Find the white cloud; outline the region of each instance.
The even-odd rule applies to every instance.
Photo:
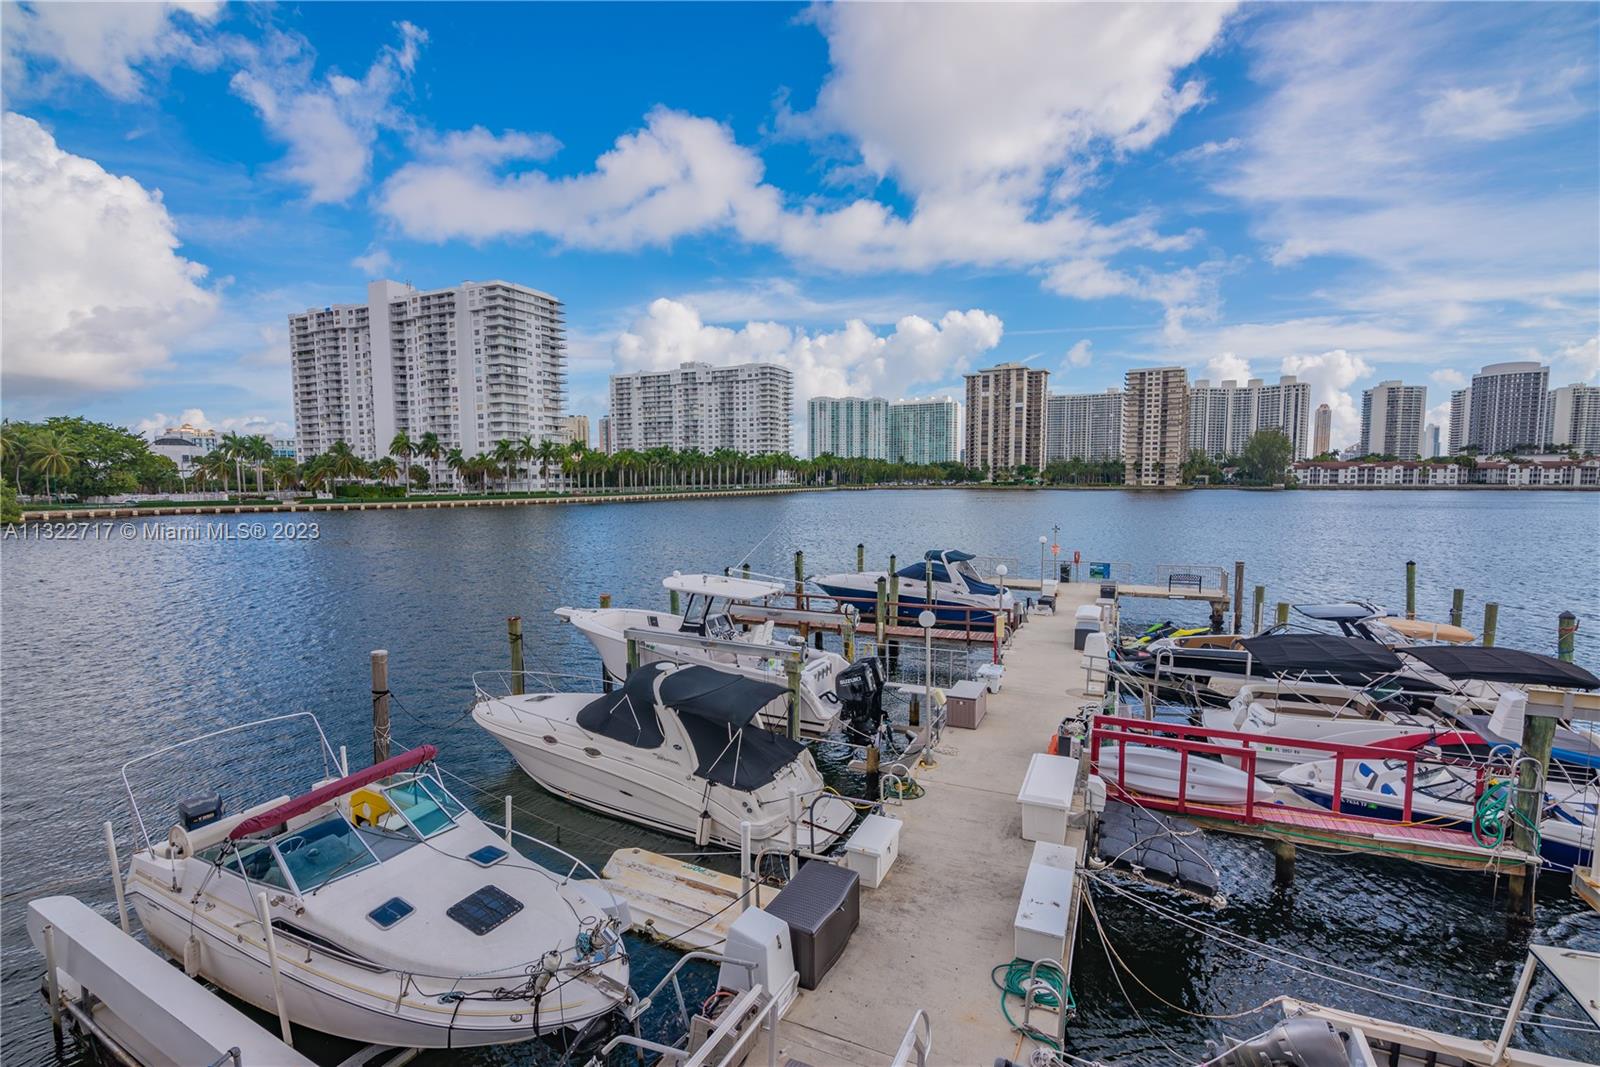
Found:
[[[1205,370],[1208,380],[1215,384],[1224,381],[1233,381],[1242,385],[1250,379],[1251,373],[1249,361],[1232,352],[1225,352],[1212,357],[1205,365]]]
[[[352,259],[351,264],[370,278],[377,278],[385,276],[395,267],[395,261],[386,249],[375,246],[370,246],[363,254]]]
[[[154,61],[181,58],[207,65],[216,56],[197,33],[216,19],[222,4],[201,0],[187,3],[126,2],[76,3],[35,2],[30,4],[8,3],[3,5],[5,83],[8,96],[26,88],[29,61],[50,68],[49,73],[68,73],[90,79],[109,95],[126,101],[141,96],[144,82],[139,68]]]
[[[1468,380],[1465,374],[1452,368],[1442,368],[1432,372],[1429,377],[1434,383],[1446,388],[1454,389],[1466,385]]]
[[[425,133],[416,138],[417,153],[425,158],[461,163],[468,162],[495,164],[518,160],[548,160],[561,149],[560,141],[547,133],[531,133],[509,130],[497,135],[482,126],[475,126],[468,130],[449,131],[443,134]]]
[[[1294,355],[1283,359],[1281,371],[1310,383],[1313,403],[1327,403],[1331,410],[1331,429],[1333,448],[1356,443],[1360,433],[1360,402],[1350,388],[1358,382],[1375,374],[1374,368],[1359,356],[1338,349],[1314,355]]]
[[[1541,69],[1530,83],[1521,79],[1499,84],[1447,88],[1437,91],[1421,111],[1425,131],[1431,134],[1476,141],[1493,141],[1515,136],[1577,117],[1585,108],[1574,91],[1587,72],[1581,64],[1544,73]]]
[[[511,155],[483,130],[452,136],[487,145],[483,152],[418,157],[389,178],[379,198],[380,210],[409,236],[437,241],[537,234],[572,247],[619,250],[666,245],[679,237],[720,231],[810,264],[843,271],[928,270],[954,264],[1050,269],[1046,283],[1059,292],[1091,298],[1122,292],[1109,259],[1129,251],[1170,252],[1191,247],[1195,234],[1162,234],[1152,212],[1102,222],[1071,202],[1088,169],[1103,155],[1143,150],[1202,100],[1201,86],[1181,73],[1212,44],[1231,7],[1198,4],[1156,8],[1093,6],[852,5],[813,9],[811,17],[828,39],[832,68],[812,112],[781,115],[784,130],[847,141],[845,170],[893,181],[911,204],[904,212],[876,198],[797,200],[765,180],[763,162],[722,123],[660,107],[646,115],[643,127],[621,135],[591,168],[557,177],[533,167],[507,168]],[[1111,277],[1097,286],[1074,282],[1071,263],[1085,263]],[[1159,285],[1140,276],[1141,293]]]
[[[1552,360],[1550,379],[1552,386],[1569,384],[1576,382],[1600,384],[1600,336],[1592,336],[1585,341],[1561,346],[1556,352]]]
[[[935,314],[926,301],[908,294],[875,292],[833,297],[813,295],[791,278],[766,276],[735,285],[717,285],[674,295],[675,299],[695,307],[705,319],[715,322],[742,320],[773,319],[808,322],[836,322],[849,319],[860,319],[870,324],[891,324],[907,313]]]
[[[272,135],[288,145],[289,155],[280,168],[285,179],[306,187],[311,202],[344,202],[361,189],[367,178],[379,128],[406,125],[406,119],[394,105],[394,97],[408,87],[420,46],[427,41],[427,33],[409,22],[398,22],[399,44],[384,47],[362,78],[355,79],[333,70],[320,80],[313,78],[314,55],[305,39],[273,32],[264,48],[248,50],[246,66],[229,81],[234,92],[253,106]],[[461,136],[470,140],[477,130]]]
[[[1081,339],[1070,348],[1065,358],[1065,365],[1077,368],[1087,367],[1092,362],[1092,342],[1088,339]]]
[[[809,332],[775,322],[749,322],[737,329],[705,323],[696,307],[665,298],[653,301],[646,312],[615,340],[615,358],[619,370],[670,369],[683,362],[698,361],[721,365],[757,360],[781,363],[794,371],[797,403],[802,404],[814,395],[897,395],[917,384],[943,381],[967,368],[974,357],[993,349],[1001,339],[1004,326],[998,317],[978,309],[946,312],[936,323],[915,314],[901,318],[886,336],[853,319],[837,330]]]
[[[202,284],[207,268],[180,256],[175,228],[158,191],[147,190],[132,178],[112,176],[94,161],[62,151],[50,133],[32,119],[9,111],[3,118],[3,260],[4,373],[7,387],[25,393],[79,392],[131,387],[148,371],[166,364],[173,347],[205,324],[217,307],[217,295]]]
[[[1239,137],[1230,137],[1223,141],[1207,141],[1171,156],[1171,161],[1176,164],[1189,164],[1198,163],[1238,151],[1245,144]]]

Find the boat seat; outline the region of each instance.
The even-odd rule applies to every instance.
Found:
[[[358,827],[362,825],[376,825],[380,819],[394,810],[384,796],[376,790],[361,788],[350,795],[350,809],[352,820]]]

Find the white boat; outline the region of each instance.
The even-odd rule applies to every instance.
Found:
[[[584,865],[553,871],[528,859],[485,825],[444,787],[429,744],[344,776],[318,724],[322,758],[309,760],[309,793],[273,797],[226,815],[217,793],[203,794],[179,803],[177,820],[160,840],[151,841],[131,785],[127,791],[144,844],[131,858],[124,889],[151,943],[196,975],[262,1010],[275,1011],[280,988],[284,1013],[297,1025],[356,1041],[390,1046],[440,1048],[512,1043],[598,1025],[631,1000],[628,959],[622,940],[627,911],[598,881],[575,878]],[[159,758],[164,781],[175,776],[173,755],[180,744],[132,761],[124,769]],[[264,896],[280,974],[275,981],[258,897]],[[205,735],[199,742],[247,728],[313,716],[302,712]]]
[[[1600,788],[1551,779],[1546,785],[1539,830],[1540,851],[1546,863],[1564,869],[1591,864],[1596,834],[1596,812],[1600,805]],[[1411,819],[1471,831],[1481,793],[1477,768],[1467,765],[1418,762],[1412,786]],[[1393,820],[1404,819],[1407,767],[1405,759],[1346,759],[1343,763],[1339,810],[1346,813]],[[1330,759],[1300,764],[1282,773],[1280,780],[1311,801],[1331,809],[1337,761]],[[1481,792],[1500,795],[1497,800],[1508,801],[1514,787],[1508,780],[1508,771],[1484,773]],[[1479,831],[1492,836],[1493,827]]]
[[[553,794],[588,808],[672,834],[737,848],[744,822],[758,851],[763,844],[788,845],[793,826],[801,849],[824,852],[851,826],[855,812],[847,801],[827,791],[810,752],[803,744],[754,725],[759,712],[788,695],[783,687],[705,666],[655,663],[637,669],[611,694],[539,693],[499,696],[479,690],[472,718],[502,743],[531,778]]]
[[[984,580],[973,565],[974,555],[956,550],[928,550],[923,559],[898,570],[898,617],[888,622],[914,626],[924,608],[932,608],[939,624],[959,629],[967,626],[993,628],[995,612],[1009,612],[1013,605],[1013,595],[999,585]],[[847,572],[812,579],[813,584],[842,604],[854,604],[864,620],[876,619],[877,580],[889,577],[887,572]],[[932,579],[932,603],[928,597],[928,580]]]
[[[772,621],[746,626],[736,625],[729,614],[730,605],[762,603],[786,591],[778,582],[711,574],[674,574],[663,580],[664,587],[687,596],[682,615],[640,608],[558,608],[555,614],[581,631],[600,654],[607,676],[618,681],[628,676],[627,630],[655,631],[666,637],[684,635],[745,644],[749,651],[660,643],[638,648],[639,662],[701,663],[749,678],[787,685],[787,657],[799,649],[803,656],[800,678],[800,733],[810,739],[826,735],[837,724],[840,712],[834,689],[836,678],[849,664],[837,653],[806,647],[801,641],[775,643]],[[763,724],[774,730],[787,730],[789,710],[778,707],[763,715]]]
[[[1100,747],[1097,764],[1099,776],[1109,784],[1123,784],[1131,791],[1151,796],[1179,799],[1180,794],[1180,767],[1183,754],[1176,750],[1137,744],[1129,746],[1111,744]],[[1255,803],[1270,803],[1275,796],[1271,786],[1219,761],[1191,753],[1185,775],[1186,787],[1181,792],[1186,801],[1213,804],[1243,804],[1252,793]],[[1124,750],[1127,754],[1124,769]]]
[[[1360,689],[1331,684],[1269,680],[1241,685],[1227,706],[1203,709],[1201,724],[1208,728],[1248,733],[1274,739],[1250,746],[1256,753],[1255,774],[1273,779],[1300,763],[1326,758],[1326,750],[1295,746],[1294,741],[1312,741],[1409,749],[1434,740],[1462,741],[1476,736],[1456,731],[1440,720],[1395,706],[1384,707]]]

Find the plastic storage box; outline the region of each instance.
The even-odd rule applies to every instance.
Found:
[[[1051,959],[1060,962],[1065,958],[1068,921],[1075,875],[1074,868],[1034,863],[1029,866],[1014,924],[1014,956],[1029,961]]]
[[[947,722],[950,727],[975,730],[986,714],[986,701],[987,691],[984,685],[978,681],[964,680],[951,687],[946,693],[947,705]]]
[[[1075,613],[1073,646],[1075,650],[1082,651],[1085,647],[1085,641],[1090,634],[1100,632],[1101,624],[1101,613],[1099,608],[1094,605],[1085,604],[1078,607]]]
[[[1068,811],[1071,806],[1078,770],[1078,759],[1036,752],[1032,757],[1018,796],[1022,814],[1022,837],[1026,840],[1051,842],[1059,844],[1064,843]]]
[[[902,823],[899,819],[874,814],[866,816],[844,845],[843,850],[846,865],[858,875],[863,886],[870,889],[878,888],[897,858],[899,839]]]
[[[788,923],[801,987],[814,990],[842,953],[859,922],[860,878],[853,869],[814,860],[804,863],[796,875],[763,909]]]

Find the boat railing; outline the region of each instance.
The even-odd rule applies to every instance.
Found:
[[[507,822],[497,823],[484,819],[484,825],[505,835],[507,842],[514,845],[517,839],[528,842],[537,847],[551,851],[571,861],[572,865],[561,879],[563,885],[581,871],[585,873],[587,880],[597,880],[601,877],[587,862],[568,852],[559,846],[535,835],[518,830],[509,825],[510,805],[507,804]]]
[[[532,694],[549,694],[568,693],[600,695],[609,683],[599,673],[587,674],[540,670],[526,670],[518,671],[498,669],[477,671],[472,676],[475,703],[492,702],[504,702],[511,697]],[[521,716],[517,705],[506,703],[506,707],[521,722]],[[537,710],[537,705],[524,710]]]
[[[782,1017],[798,990],[799,974],[795,971],[780,989],[768,993],[759,983],[752,982],[748,988],[737,993],[718,1018],[717,1025],[705,1038],[698,1049],[691,1053],[686,1048],[656,1042],[631,1034],[614,1036],[589,1062],[589,1067],[603,1067],[617,1048],[627,1047],[657,1054],[661,1063],[669,1062],[687,1067],[726,1067],[745,1062],[750,1045],[756,1034],[764,1032],[768,1035],[767,1067],[776,1067],[778,1062],[779,1030]],[[677,986],[675,973],[683,963],[694,958],[718,959],[753,969],[753,964],[704,953],[690,953],[670,973],[678,995],[683,1018],[687,1021],[687,1009],[683,1007],[681,988]],[[687,1033],[682,1043],[687,1044]]]
[[[918,1067],[927,1067],[928,1057],[932,1048],[932,1022],[925,1009],[918,1009],[914,1014],[891,1062],[890,1067],[909,1067],[913,1063]]]
[[[1189,765],[1192,758],[1214,756],[1240,760],[1240,767],[1249,778],[1255,778],[1258,755],[1256,745],[1267,745],[1329,753],[1335,763],[1332,787],[1331,811],[1340,812],[1345,763],[1356,759],[1375,760],[1398,759],[1407,763],[1403,795],[1403,822],[1412,822],[1414,790],[1419,753],[1409,750],[1257,734],[1177,723],[1096,714],[1091,725],[1089,743],[1091,773],[1101,774],[1099,760],[1101,747],[1110,741],[1123,745],[1112,780],[1120,793],[1130,794],[1126,782],[1129,759],[1124,755],[1131,744],[1181,753],[1175,807],[1180,812],[1202,807],[1209,813],[1216,811],[1216,804],[1193,805],[1188,799]],[[1253,788],[1246,788],[1242,822],[1259,823]]]

